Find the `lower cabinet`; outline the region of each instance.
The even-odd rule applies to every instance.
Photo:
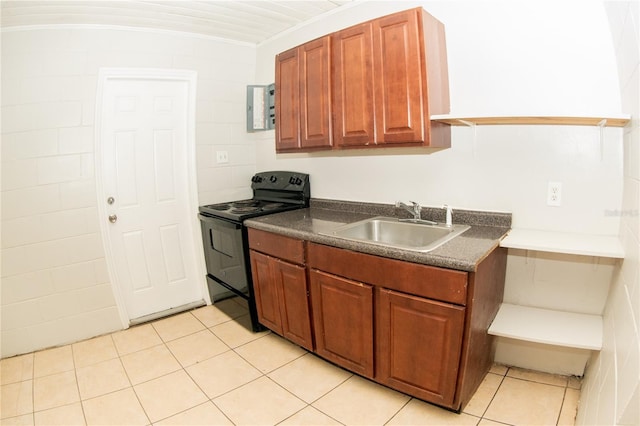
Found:
[[[506,250],[497,248],[487,255],[472,273],[396,260],[289,238],[266,232],[249,229],[249,241],[255,293],[260,322],[282,336],[353,372],[410,395],[455,410],[461,410],[474,394],[493,362],[493,338],[486,332],[498,310],[502,298],[506,266]]]
[[[313,320],[315,330],[316,352],[320,355],[333,362],[361,375],[372,378],[374,374],[373,311],[373,286],[361,283],[316,270],[310,270],[310,277]]]
[[[439,302],[386,289],[380,289],[377,299],[377,330],[376,379],[384,384],[422,399],[449,406],[453,404],[461,353],[465,313],[464,307]]]
[[[305,267],[251,249],[250,254],[254,291],[259,321],[268,328],[295,343],[309,350],[313,350],[313,341],[308,296],[308,290]],[[278,244],[277,252],[287,245]]]

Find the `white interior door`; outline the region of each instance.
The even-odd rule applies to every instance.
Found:
[[[190,199],[188,144],[190,135],[190,120],[194,119],[189,110],[190,82],[178,79],[146,78],[107,78],[101,80],[102,90],[98,116],[100,117],[98,141],[101,146],[101,209],[108,260],[119,298],[125,309],[129,321],[166,311],[203,300],[203,284],[196,258],[194,224],[195,216]]]

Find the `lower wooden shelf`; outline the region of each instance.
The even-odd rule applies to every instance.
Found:
[[[488,332],[492,335],[533,342],[589,350],[600,350],[602,346],[602,317],[597,315],[581,314],[503,303]]]

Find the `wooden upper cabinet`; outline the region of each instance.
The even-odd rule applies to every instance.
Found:
[[[417,8],[373,20],[373,42],[374,78],[376,90],[375,108],[376,144],[417,144],[434,147],[450,147],[450,128],[439,123],[431,124],[430,115],[449,111],[448,75],[444,26],[421,8]]]
[[[336,146],[361,146],[375,143],[374,114],[373,46],[372,24],[368,22],[338,32],[332,35],[333,86],[334,138]]]
[[[444,25],[421,8],[415,8],[369,21],[347,28],[278,55],[276,63],[276,147],[278,152],[374,146],[424,146],[445,148],[451,145],[450,125],[442,122],[431,122],[431,115],[449,113],[448,71]],[[293,50],[297,58],[299,71],[295,76],[287,77],[294,72],[288,62]],[[298,104],[300,109],[297,113],[299,136],[294,140],[295,109]],[[296,78],[299,86],[299,100],[291,92]]]
[[[330,67],[330,36],[307,43],[300,47],[300,107],[301,131],[300,144],[302,148],[314,149],[331,148],[332,144],[331,106],[330,87],[331,72]]]
[[[277,55],[276,60],[276,91],[275,95],[276,119],[276,152],[324,149],[330,149],[332,145],[332,133],[330,87],[331,80],[330,65],[330,36],[326,36]]]
[[[277,55],[276,60],[276,71],[275,76],[276,80],[275,103],[276,125],[275,131],[276,137],[276,151],[298,149],[300,146],[299,106],[300,102],[299,85],[299,64],[298,47]]]

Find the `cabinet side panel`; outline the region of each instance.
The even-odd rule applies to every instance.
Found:
[[[314,324],[316,332],[316,346],[318,354],[361,375],[368,377],[373,377],[373,290],[371,286],[331,275],[315,270],[311,270],[310,275]]]
[[[424,10],[422,12],[422,20],[424,36],[427,88],[428,110],[429,114],[448,114],[450,111],[450,104],[448,70],[448,64],[445,33],[444,25]]]
[[[388,290],[381,288],[378,303],[379,320],[378,325],[378,357],[376,378],[383,383],[423,399],[442,405],[452,407],[456,388],[464,323],[465,311],[463,307],[441,303]]]
[[[446,45],[445,29],[443,24],[425,11],[421,10],[424,40],[425,60],[426,65],[422,70],[425,74],[424,78],[426,82],[425,101],[425,122],[430,129],[428,133],[430,137],[429,146],[447,148],[451,146],[451,126],[448,124],[430,121],[431,115],[440,114],[448,114],[450,110],[450,104],[448,70],[448,63]]]
[[[489,370],[493,363],[495,349],[494,344],[494,337],[488,334],[488,329],[496,315],[503,299],[506,269],[507,253],[507,248],[497,248],[480,263],[475,273],[470,274],[469,282],[470,286],[467,310],[466,327],[467,331],[463,343],[463,352],[456,401],[461,409],[471,398]]]

